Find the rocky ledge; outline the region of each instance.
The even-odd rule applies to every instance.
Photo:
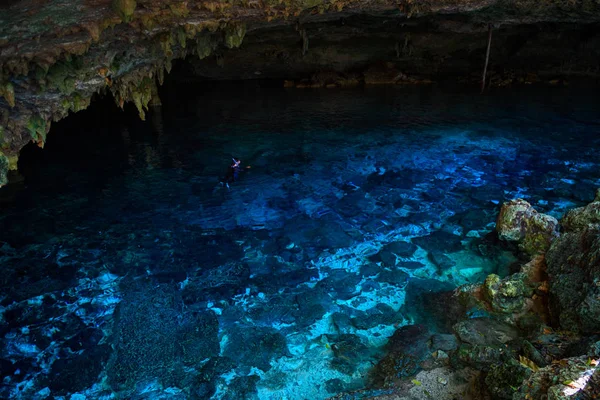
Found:
[[[62,0],[49,2],[41,0],[11,0],[0,6],[0,185],[7,183],[7,171],[16,169],[19,151],[30,141],[43,147],[51,123],[87,107],[95,93],[110,93],[121,107],[128,101],[136,105],[141,119],[175,60],[187,58],[194,74],[217,79],[270,77],[293,79],[313,76],[312,80],[289,83],[295,86],[337,86],[357,83],[422,83],[443,71],[476,79],[471,66],[476,59],[477,73],[480,77],[489,26],[498,31],[496,65],[492,70],[492,83],[501,85],[513,82],[535,82],[544,68],[552,72],[543,79],[559,84],[564,74],[598,76],[597,52],[600,46],[596,27],[600,19],[600,1],[596,0],[388,0],[231,0],[209,1],[153,0]],[[338,75],[344,71],[360,68],[366,71],[374,61],[382,61],[363,75]],[[557,46],[566,48],[558,57]],[[427,75],[414,77],[410,73]]]
[[[483,284],[463,286],[452,292],[431,295],[444,297],[439,301],[430,299],[429,303],[443,304],[448,332],[429,333],[426,325],[405,326],[397,330],[388,341],[387,354],[374,369],[373,377],[374,389],[341,395],[335,398],[416,399],[509,399],[516,400],[539,399],[597,399],[600,395],[600,239],[600,189],[594,201],[586,206],[569,211],[559,222],[552,217],[539,213],[522,198],[503,204],[495,229],[501,239],[518,244],[522,261],[520,271],[502,279],[496,275],[489,275]]]

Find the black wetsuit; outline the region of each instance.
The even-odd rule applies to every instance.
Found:
[[[233,183],[233,182],[237,181],[241,168],[240,163],[234,163],[229,166],[225,175],[221,182],[225,184]]]

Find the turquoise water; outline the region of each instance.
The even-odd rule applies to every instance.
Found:
[[[484,95],[442,88],[381,88],[342,90],[284,90],[261,83],[172,86],[163,92],[163,108],[152,110],[144,123],[128,108],[124,114],[105,101],[54,126],[45,149],[25,148],[20,161],[24,179],[0,190],[0,258],[4,276],[0,284],[2,398],[30,398],[251,399],[322,399],[346,391],[375,386],[374,367],[383,356],[386,340],[399,327],[421,323],[431,332],[449,331],[435,297],[462,284],[481,282],[488,273],[509,274],[517,261],[510,247],[498,242],[492,233],[501,202],[517,197],[525,198],[539,210],[560,217],[565,210],[591,201],[600,182],[597,153],[600,146],[598,102],[592,91],[530,88]],[[244,170],[229,189],[218,184],[234,156],[241,159]]]

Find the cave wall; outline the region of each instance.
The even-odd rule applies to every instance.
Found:
[[[480,83],[488,36],[487,25],[473,24],[458,15],[404,19],[382,16],[355,15],[331,21],[305,24],[302,28],[287,26],[268,27],[247,33],[242,47],[217,53],[203,59],[188,57],[186,66],[177,70],[176,79],[204,78],[209,79],[310,79],[323,71],[361,75],[376,63],[391,63],[402,73],[418,78],[417,82],[427,79],[435,81],[448,79],[471,83]],[[600,27],[597,23],[585,24],[537,23],[518,25],[502,25],[493,29],[490,76],[494,85],[541,81],[546,82],[581,77],[596,79],[600,76]]]

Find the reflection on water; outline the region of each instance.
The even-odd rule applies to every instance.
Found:
[[[507,199],[522,196],[542,211],[558,216],[566,209],[590,201],[600,178],[597,160],[600,122],[593,93],[531,89],[484,96],[432,88],[382,88],[343,90],[286,90],[250,83],[170,88],[163,93],[163,107],[150,110],[144,123],[104,102],[56,125],[43,152],[32,147],[23,151],[20,168],[26,179],[23,189],[2,188],[0,256],[3,267],[2,294],[2,397],[41,398],[79,393],[96,399],[116,393],[126,398],[319,399],[386,381],[376,368],[388,337],[403,325],[422,324],[426,332],[444,331],[443,292],[465,283],[482,281],[488,273],[508,274],[515,257],[490,235],[500,204]],[[248,168],[228,190],[217,184],[233,157],[239,157]],[[417,364],[405,365],[396,373],[410,375]]]

